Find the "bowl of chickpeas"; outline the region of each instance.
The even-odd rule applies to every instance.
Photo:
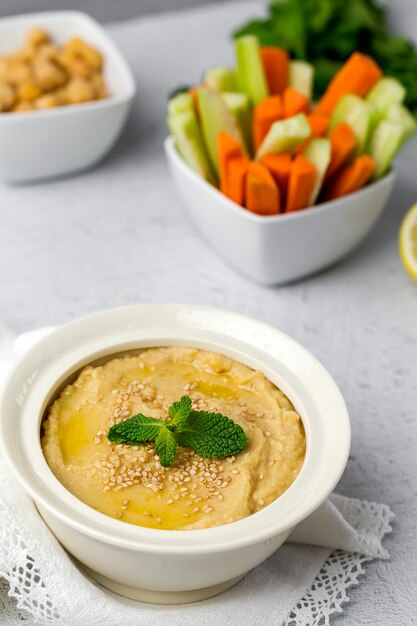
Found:
[[[116,141],[127,118],[135,93],[135,83],[130,69],[119,51],[101,26],[85,13],[72,11],[56,11],[0,19],[0,179],[11,182],[28,182],[51,178],[78,172],[92,166],[104,157]]]

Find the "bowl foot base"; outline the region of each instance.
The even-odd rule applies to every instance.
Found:
[[[219,584],[200,589],[181,591],[153,591],[134,587],[123,584],[102,575],[92,570],[84,565],[80,566],[97,582],[108,589],[122,596],[135,600],[148,603],[161,604],[181,604],[195,602],[206,599],[219,594],[225,591],[236,584],[243,578],[245,574]]]

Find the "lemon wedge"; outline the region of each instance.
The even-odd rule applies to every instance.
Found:
[[[417,282],[417,202],[409,210],[406,214],[402,222],[399,233],[399,249],[400,257],[405,268],[413,280]]]

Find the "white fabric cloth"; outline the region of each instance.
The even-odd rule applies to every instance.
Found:
[[[342,606],[348,599],[347,591],[364,571],[363,563],[374,558],[387,559],[388,555],[381,542],[385,534],[391,530],[390,524],[393,514],[387,506],[347,498],[333,494],[319,509],[297,527],[287,543],[236,586],[222,595],[197,603],[172,607],[136,603],[111,593],[97,585],[81,572],[49,531],[29,497],[11,475],[5,463],[0,461],[0,623],[4,626],[14,626],[23,622],[29,625],[90,626],[164,626],[167,622],[172,626],[220,623],[227,625],[256,623],[263,624],[282,624],[286,626],[327,626],[332,614],[343,611]],[[0,329],[0,376],[4,376],[15,358],[50,330],[44,329],[22,335],[14,342],[11,334]]]

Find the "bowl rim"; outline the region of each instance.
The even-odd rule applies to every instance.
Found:
[[[335,200],[331,200],[308,207],[304,210],[296,211],[274,215],[259,215],[247,210],[227,197],[216,187],[205,180],[184,161],[179,154],[175,146],[175,141],[172,135],[168,135],[164,141],[164,149],[168,159],[172,163],[186,176],[192,179],[193,183],[212,196],[214,200],[223,202],[225,209],[236,214],[249,221],[259,224],[279,223],[287,221],[301,220],[332,211],[337,210],[352,203],[356,199],[365,195],[372,194],[377,188],[381,187],[390,186],[396,178],[396,172],[392,169],[381,178],[356,191]]]
[[[0,114],[0,124],[17,123],[21,120],[42,119],[77,113],[81,111],[92,111],[96,109],[105,109],[121,103],[130,102],[136,95],[136,84],[132,71],[120,50],[100,23],[87,13],[77,10],[52,10],[18,14],[0,18],[0,33],[3,28],[12,27],[19,23],[33,20],[32,24],[47,28],[46,22],[55,20],[77,19],[87,23],[89,27],[98,32],[104,43],[103,56],[111,55],[119,66],[123,74],[123,79],[126,84],[122,93],[112,94],[105,98],[83,103],[61,106],[54,108],[20,112],[16,115],[12,112],[7,112]]]
[[[284,333],[267,324],[242,315],[215,308],[193,305],[167,304],[144,304],[110,309],[85,316],[59,328],[40,340],[16,362],[0,391],[0,450],[17,478],[35,502],[67,526],[97,540],[119,547],[155,553],[184,554],[223,552],[270,540],[280,534],[290,530],[319,506],[333,490],[345,468],[350,450],[350,427],[348,411],[340,390],[325,368],[307,349]],[[139,341],[135,347],[167,346],[174,328],[182,339],[174,345],[190,345],[210,349],[237,358],[234,353],[243,345],[253,361],[266,365],[261,369],[274,382],[274,374],[268,362],[279,363],[262,348],[260,360],[255,347],[262,341],[272,354],[279,353],[292,362],[291,368],[281,364],[288,377],[280,386],[295,404],[302,417],[307,439],[307,453],[299,475],[285,493],[258,512],[235,522],[206,529],[186,530],[151,529],[126,523],[94,510],[68,491],[52,473],[41,451],[39,432],[40,413],[33,396],[41,390],[39,403],[46,401],[42,367],[49,375],[48,390],[53,377],[56,386],[58,373],[69,375],[68,362],[72,364],[72,371],[93,360],[99,352],[91,351],[94,344],[85,340],[85,333],[103,332],[100,345],[110,357],[123,345],[132,346],[132,337],[139,331],[128,327],[139,321],[148,342]],[[126,329],[118,331],[118,337],[130,337],[123,343],[109,343],[109,328],[126,324]],[[297,380],[292,370],[302,372],[308,380],[309,391],[299,392],[308,385]],[[169,332],[162,326],[157,340],[152,324],[163,324],[165,319]],[[37,433],[39,451],[33,452],[33,433]],[[67,342],[74,350],[69,356],[62,353]],[[317,434],[312,432],[312,419],[317,421]],[[13,424],[12,435],[7,430],[8,419]],[[318,397],[318,389],[326,390],[325,397]],[[191,339],[194,335],[207,337],[200,341]],[[319,465],[316,477],[311,470]],[[25,409],[30,417],[25,425]],[[241,332],[249,334],[241,341]],[[13,390],[15,386],[19,390],[18,397]],[[216,343],[216,332],[221,344]]]

